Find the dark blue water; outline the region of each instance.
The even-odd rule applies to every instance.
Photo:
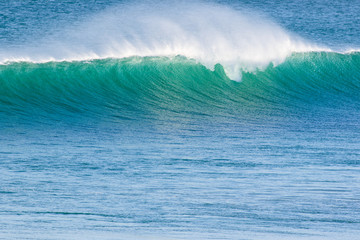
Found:
[[[0,164],[0,239],[360,239],[360,107],[360,60],[358,51],[360,44],[360,3],[356,1],[301,1],[223,1],[193,4],[189,13],[184,2],[176,5],[176,11],[171,10],[174,3],[134,3],[115,1],[6,1],[0,2]],[[240,83],[227,77],[237,73],[235,66],[242,71]],[[292,40],[293,34],[309,47],[302,51],[298,42]],[[171,16],[163,15],[157,20],[158,9],[167,10]],[[142,56],[127,58],[124,49]],[[164,37],[173,33],[179,41]],[[234,42],[223,40],[230,36],[235,38]],[[124,48],[124,39],[132,42]],[[213,69],[209,64],[221,63]]]

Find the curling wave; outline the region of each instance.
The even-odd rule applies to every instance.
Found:
[[[323,52],[316,53],[299,53],[291,55],[285,62],[276,66],[271,65],[264,70],[251,73],[243,71],[243,81],[239,83],[231,80],[226,76],[223,66],[217,64],[213,72],[194,60],[179,56],[174,58],[162,57],[136,57],[120,59],[108,59],[87,61],[34,63],[23,62],[0,65],[0,114],[3,120],[10,115],[41,115],[46,117],[64,115],[84,115],[94,117],[132,119],[146,117],[153,117],[157,114],[195,115],[218,115],[235,116],[251,112],[274,111],[280,112],[283,110],[306,111],[317,106],[321,108],[334,109],[348,107],[356,109],[360,101],[360,53],[343,54]]]

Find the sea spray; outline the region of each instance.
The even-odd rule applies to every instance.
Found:
[[[0,62],[13,61],[32,61],[36,62],[85,60],[109,58],[123,58],[135,56],[165,56],[169,57],[180,55],[196,60],[210,69],[220,62],[230,80],[241,80],[241,71],[254,71],[258,69],[264,69],[269,63],[278,64],[284,61],[291,53],[317,50],[321,49],[280,28],[282,27],[252,11],[244,10],[235,10],[229,7],[213,3],[183,1],[175,4],[143,2],[117,5],[89,17],[81,22],[64,27],[60,32],[44,36],[43,40],[33,45],[25,46],[18,50],[4,51],[0,56]]]

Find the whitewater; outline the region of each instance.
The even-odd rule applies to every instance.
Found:
[[[0,2],[0,239],[249,239],[312,239],[358,239],[360,226],[360,37],[359,20],[360,4],[356,1],[256,1],[157,1],[85,0],[47,1],[16,0]]]

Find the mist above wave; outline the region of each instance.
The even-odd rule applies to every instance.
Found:
[[[0,57],[0,61],[34,61],[38,62],[83,60],[103,58],[122,58],[134,56],[171,56],[182,55],[196,60],[212,70],[217,62],[223,66],[228,77],[235,80],[241,79],[241,71],[250,71],[267,66],[271,62],[277,65],[293,52],[313,51],[318,49],[300,38],[288,32],[273,22],[260,16],[252,11],[244,10],[239,11],[223,5],[212,3],[184,1],[170,4],[166,2],[157,3],[143,2],[120,4],[93,15],[82,22],[65,27],[60,31],[46,37],[38,43],[23,48],[19,50],[13,50]]]

